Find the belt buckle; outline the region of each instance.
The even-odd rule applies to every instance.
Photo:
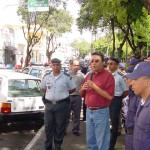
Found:
[[[52,101],[52,105],[53,103],[54,105],[58,103],[56,101]]]

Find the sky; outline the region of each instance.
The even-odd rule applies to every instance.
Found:
[[[70,12],[74,19],[74,24],[72,26],[72,33],[70,33],[70,35],[74,40],[74,38],[77,39],[84,39],[90,43],[91,43],[91,33],[88,31],[84,31],[81,35],[80,32],[78,30],[78,28],[77,28],[75,20],[78,16],[80,8],[80,6],[77,2],[76,4],[76,0],[68,0],[67,10]],[[74,37],[72,37],[73,34]]]
[[[16,11],[18,6],[18,0],[0,0],[0,22],[4,24],[8,24],[8,23],[12,24],[16,24],[20,23],[20,22],[17,15]]]

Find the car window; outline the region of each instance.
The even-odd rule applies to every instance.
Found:
[[[42,92],[40,90],[40,81],[36,80],[20,79],[22,80],[16,79],[17,80],[11,79],[13,80],[9,80],[8,85],[8,96],[11,97],[31,97],[42,96]]]
[[[45,74],[50,73],[51,73],[51,70],[45,70]]]
[[[30,75],[34,75],[32,76],[39,77],[40,78],[42,74],[42,70],[38,69],[32,69],[30,73]]]

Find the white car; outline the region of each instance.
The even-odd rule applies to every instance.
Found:
[[[44,109],[45,107],[42,101],[42,93],[40,89],[40,79],[37,78],[32,76],[11,71],[2,71],[1,69],[0,74],[0,128],[2,123],[7,123],[25,121],[38,121],[43,120],[44,113]]]
[[[22,73],[31,75],[39,78],[42,79],[44,75],[51,72],[51,68],[49,67],[37,66],[33,66],[31,67],[27,67],[25,68],[21,71],[20,72]]]

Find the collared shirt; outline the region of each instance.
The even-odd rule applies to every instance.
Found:
[[[110,95],[113,97],[114,97],[114,90],[115,84],[114,79],[111,73],[110,73],[104,69],[100,72],[96,74],[94,73],[93,72],[92,80],[95,84],[103,90],[104,90]],[[105,98],[99,94],[93,89],[92,88],[88,88],[85,93],[85,104],[89,107],[102,107],[109,106],[111,102],[112,101]],[[90,74],[92,73],[89,73],[84,80],[84,82],[83,83],[90,79]]]
[[[75,83],[72,77],[64,74],[64,73],[61,72],[57,78],[55,78],[54,74],[53,76],[53,72],[51,72],[51,73],[47,75],[42,79],[41,83],[41,87],[42,89],[46,89],[46,93],[45,98],[49,100],[56,100],[56,101],[67,98],[69,95],[69,91],[67,90],[73,89],[77,88],[76,87]]]
[[[78,71],[77,74],[74,74],[70,72],[70,74],[73,78],[75,82],[76,86],[76,91],[69,95],[79,95],[79,90],[82,83],[84,79],[84,74],[82,72]]]
[[[135,95],[133,91],[131,90],[133,89],[129,89],[129,94],[128,107],[127,116],[125,122],[125,127],[128,128],[132,128],[133,130],[134,126],[134,120],[138,106],[139,103],[141,99],[141,97]]]
[[[120,75],[118,71],[115,71],[115,72],[111,74],[114,76],[115,82],[115,94],[113,95],[118,96],[122,96],[122,95],[124,91],[128,91],[129,88],[128,87],[123,77],[123,76]]]
[[[133,146],[135,150],[150,150],[150,95],[142,106],[140,101],[136,114],[135,119],[134,131],[133,140]]]
[[[142,98],[141,101],[141,105],[144,105],[145,102]]]

